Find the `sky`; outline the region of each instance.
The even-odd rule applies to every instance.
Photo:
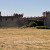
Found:
[[[25,17],[38,16],[42,16],[42,13],[46,11],[50,11],[50,0],[0,0],[0,10],[2,14],[2,16],[11,15],[13,15],[13,13],[24,14],[24,18]]]

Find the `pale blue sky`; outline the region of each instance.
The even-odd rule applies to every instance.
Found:
[[[0,10],[2,13],[2,15],[10,15],[14,13],[19,13],[17,14],[22,13],[23,13],[25,17],[30,16],[41,16],[44,11],[50,11],[50,0],[0,0]]]

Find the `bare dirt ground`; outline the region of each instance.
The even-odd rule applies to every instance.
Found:
[[[27,28],[0,28],[0,50],[50,50],[50,29],[41,29]]]

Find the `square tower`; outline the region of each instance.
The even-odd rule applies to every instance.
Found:
[[[44,25],[47,26],[49,26],[50,28],[50,12],[48,11],[47,11],[43,13],[44,18],[45,17],[44,21]]]

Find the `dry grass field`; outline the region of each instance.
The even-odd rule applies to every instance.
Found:
[[[50,50],[50,29],[41,29],[27,28],[0,28],[0,50]],[[17,41],[18,41],[18,42],[17,43]],[[31,42],[30,43],[30,41],[31,41]],[[25,43],[24,44],[24,42],[25,42]]]

